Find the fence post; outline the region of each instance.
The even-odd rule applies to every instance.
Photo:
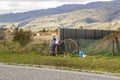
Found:
[[[77,29],[75,29],[75,39],[77,39]]]
[[[63,33],[62,37],[63,35],[63,41],[65,37],[64,36],[64,31],[65,31],[63,27]]]
[[[96,30],[94,30],[94,39],[96,39]]]
[[[104,37],[103,33],[103,29],[102,32],[102,39]]]
[[[85,30],[85,34],[84,38],[87,39],[87,32],[85,28],[84,32]]]
[[[58,31],[58,37],[59,41],[61,38],[61,31],[60,33],[61,29],[59,26]]]

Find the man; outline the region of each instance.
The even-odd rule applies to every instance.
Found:
[[[56,46],[56,39],[54,35],[53,38],[50,42],[50,47],[49,45],[50,53],[51,55],[56,56],[55,50]]]

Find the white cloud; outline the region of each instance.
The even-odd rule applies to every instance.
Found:
[[[89,2],[94,1],[111,1],[109,0],[19,0],[22,1],[34,1],[32,2],[37,1],[54,1],[67,2],[79,2],[88,1],[86,2],[91,1]],[[17,0],[0,0],[1,1],[19,1]]]
[[[0,0],[0,14],[6,13],[10,13],[14,12],[14,13],[18,12],[22,12],[27,11],[39,9],[45,9],[54,7],[59,6],[65,4],[72,4],[79,3],[77,4],[84,3],[82,4],[94,1],[97,1],[95,0],[19,0],[21,1],[15,0]],[[110,1],[108,0],[96,0],[99,1]]]
[[[22,12],[36,9],[44,9],[52,7],[55,7],[64,4],[62,2],[58,2],[54,1],[55,2],[51,1],[45,1],[47,2],[43,1],[45,2],[39,2],[41,1],[37,2],[39,1],[35,2],[31,1],[33,2],[29,1],[24,1],[26,2],[20,1],[0,1],[0,13],[13,12]]]

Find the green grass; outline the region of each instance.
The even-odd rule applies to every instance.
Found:
[[[58,56],[57,57],[51,56],[42,56],[39,54],[35,52],[29,53],[14,53],[2,51],[0,51],[0,62],[9,63],[25,64],[40,65],[47,65],[61,67],[65,67],[69,68],[78,69],[91,70],[102,71],[116,73],[120,73],[120,56],[110,56],[106,55],[106,56],[101,55],[87,56],[86,58],[76,57],[72,57],[68,56],[64,57]]]
[[[50,56],[44,56],[49,54],[47,54],[48,49],[48,45],[44,43],[45,44],[28,44],[28,45],[24,47],[20,47],[18,43],[14,42],[8,42],[0,41],[0,62],[8,63],[9,64],[13,63],[20,64],[38,65],[45,65],[61,67],[66,67],[64,68],[68,70],[71,69],[76,69],[91,70],[100,71],[116,73],[120,73],[120,56],[111,56],[111,47],[110,50],[109,49],[110,45],[107,44],[111,42],[107,42],[101,41],[99,42],[89,41],[84,42],[84,40],[81,40],[80,48],[84,50],[85,52],[88,56],[85,58],[78,57],[78,55],[68,55],[65,57],[61,57],[61,55],[57,56],[58,57]],[[108,53],[105,51],[110,51]],[[86,49],[83,49],[84,47]],[[40,54],[41,53],[43,54]]]

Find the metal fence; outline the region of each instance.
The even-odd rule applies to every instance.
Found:
[[[112,33],[116,31],[108,30],[94,30],[80,29],[68,29],[60,28],[59,31],[59,39],[61,40],[70,39],[74,39],[78,40],[81,39],[100,39],[107,35],[110,35],[108,34]]]

